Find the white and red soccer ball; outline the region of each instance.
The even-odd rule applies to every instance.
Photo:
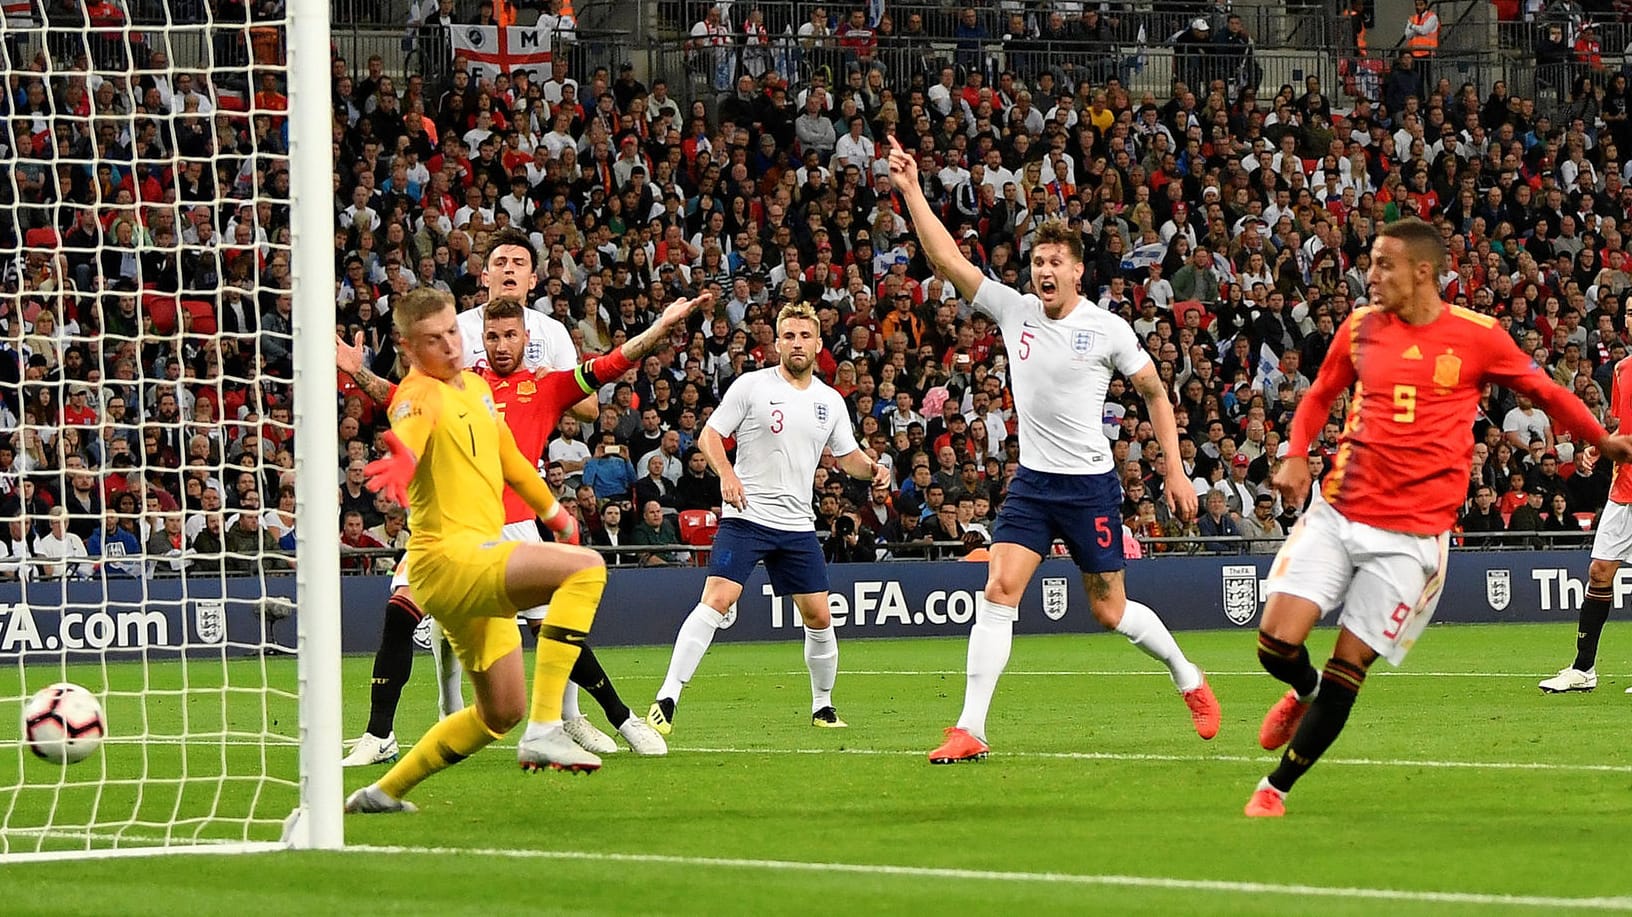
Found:
[[[95,752],[108,732],[102,707],[93,693],[78,685],[64,682],[51,685],[36,692],[24,707],[22,715],[22,734],[30,750],[38,757],[54,764],[64,765],[79,762]]]

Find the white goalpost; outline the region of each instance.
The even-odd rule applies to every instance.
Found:
[[[88,0],[82,5],[0,0],[0,336],[0,861],[178,853],[217,853],[342,846],[339,481],[336,437],[334,212],[329,7],[317,0]],[[22,717],[24,706],[40,689],[63,681],[84,687],[102,704],[107,736],[87,759],[63,766],[35,755]]]

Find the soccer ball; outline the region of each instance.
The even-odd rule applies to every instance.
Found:
[[[64,682],[51,685],[35,693],[22,710],[22,732],[30,750],[38,757],[54,764],[64,765],[79,762],[95,752],[106,735],[106,723],[100,703],[90,691],[78,685]]]

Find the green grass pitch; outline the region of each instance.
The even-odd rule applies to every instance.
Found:
[[[418,816],[347,817],[347,842],[373,851],[77,861],[0,866],[5,914],[641,914],[1200,913],[1521,913],[1529,910],[1632,911],[1632,877],[1620,863],[1632,845],[1632,758],[1625,745],[1632,677],[1603,676],[1596,694],[1543,697],[1534,683],[1570,656],[1573,627],[1511,625],[1433,628],[1397,674],[1380,663],[1337,745],[1290,797],[1287,819],[1249,822],[1240,808],[1273,759],[1255,744],[1259,719],[1280,692],[1257,668],[1251,631],[1179,634],[1182,646],[1208,670],[1224,708],[1224,729],[1214,742],[1199,741],[1167,677],[1118,636],[1018,638],[988,727],[994,755],[984,763],[932,768],[923,756],[958,714],[965,640],[845,640],[836,700],[849,730],[812,729],[799,643],[715,646],[682,701],[667,759],[613,755],[597,775],[522,774],[510,740],[421,785]],[[230,832],[204,815],[262,817],[261,838],[289,808],[294,790],[204,779],[258,763],[263,752],[239,744],[112,743],[66,777],[174,777],[185,759],[191,783],[152,781],[139,791],[143,820],[219,837]],[[178,695],[110,703],[115,734],[145,712],[149,732],[216,731],[292,733],[293,698],[279,697],[263,711],[244,694],[210,690],[184,705]],[[55,789],[60,771],[0,746],[0,788],[27,779],[23,792],[0,792],[11,825],[40,823],[46,806],[84,816],[96,793]],[[644,712],[668,659],[668,646],[601,651],[627,702]],[[418,736],[435,712],[428,657],[420,657],[398,721],[398,737]],[[346,659],[346,733],[360,733],[367,711],[368,658]],[[259,684],[262,662],[188,667],[192,686]],[[1610,626],[1601,671],[1632,672],[1632,629]],[[140,688],[138,667],[71,670],[88,687]],[[103,817],[137,800],[137,786],[115,782],[100,794]],[[154,664],[148,684],[161,691],[180,682],[180,665]],[[275,685],[293,687],[293,662],[272,659],[264,671]],[[267,751],[267,767],[291,774],[293,749]],[[384,767],[346,771],[348,791],[383,772]],[[1311,643],[1320,661],[1333,631],[1322,629]],[[587,694],[584,709],[605,727]]]

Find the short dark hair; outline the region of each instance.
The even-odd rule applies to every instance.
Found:
[[[1403,242],[1412,261],[1427,262],[1434,268],[1436,274],[1442,270],[1446,259],[1445,245],[1437,228],[1421,219],[1413,218],[1402,218],[1383,227],[1377,234],[1378,238],[1392,238]]]
[[[484,321],[515,319],[520,320],[524,319],[525,309],[521,301],[512,297],[499,297],[490,301],[485,305],[483,313]]]
[[[517,228],[507,227],[494,232],[490,235],[487,251],[484,255],[484,265],[488,256],[502,246],[516,246],[525,249],[529,256],[532,266],[536,270],[539,262],[537,253],[528,234]]]
[[[1065,246],[1074,260],[1080,263],[1085,258],[1081,232],[1070,229],[1062,220],[1054,219],[1041,224],[1036,231],[1032,245],[1033,253],[1041,245],[1056,244]]]

